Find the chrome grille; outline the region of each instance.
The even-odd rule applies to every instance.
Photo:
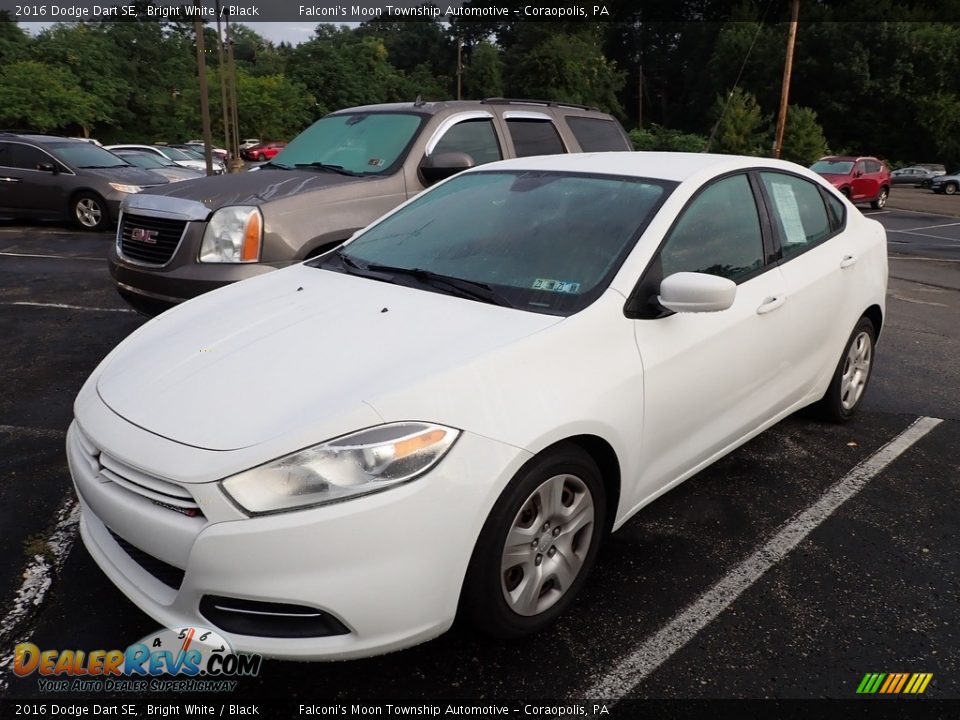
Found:
[[[89,464],[94,475],[102,482],[110,482],[127,491],[149,500],[155,504],[191,517],[203,517],[198,504],[187,489],[176,483],[146,474],[99,450],[93,444],[78,428],[76,436],[83,451],[84,458]]]
[[[173,256],[186,230],[187,221],[153,217],[124,213],[118,230],[119,248],[122,256],[135,262],[157,266],[165,265]]]

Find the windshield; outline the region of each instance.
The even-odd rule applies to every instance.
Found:
[[[76,142],[50,143],[44,146],[56,157],[69,166],[80,168],[102,168],[130,166],[125,160],[107,150],[87,142]]]
[[[358,274],[380,272],[375,278],[400,284],[415,284],[429,274],[476,283],[517,309],[567,316],[584,308],[602,294],[641,232],[676,184],[657,180],[566,173],[521,171],[505,172],[488,171],[463,174],[425,194],[346,244],[339,252],[319,260],[325,268]],[[417,275],[389,270],[418,270]]]
[[[176,164],[164,158],[157,156],[148,155],[144,153],[118,153],[119,156],[126,161],[141,168],[152,169],[170,166],[175,166]]]
[[[346,170],[359,174],[381,174],[390,172],[403,156],[423,122],[421,115],[392,113],[354,113],[328,116],[316,122],[291,141],[273,160],[271,164],[291,167],[298,166],[309,167],[316,163],[341,166]]]
[[[845,175],[850,173],[854,165],[853,161],[820,160],[809,168],[813,171],[822,174],[834,174]]]
[[[205,157],[203,148],[198,149],[189,147],[180,147],[178,148],[170,148],[170,149],[179,151],[186,155],[188,158],[205,161]]]
[[[168,146],[156,146],[158,150],[159,150],[170,159],[176,161],[196,160],[197,157],[179,149]]]

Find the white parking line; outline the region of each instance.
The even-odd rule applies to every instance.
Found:
[[[882,211],[862,212],[862,214],[866,216],[870,216],[890,213],[890,211],[886,210],[880,210]]]
[[[922,226],[914,228],[910,228],[901,230],[898,230],[898,232],[907,232],[932,229],[944,227],[959,226],[960,222],[951,222],[953,223],[940,224],[938,225]]]
[[[577,696],[615,701],[622,698],[695,637],[779,561],[783,560],[794,548],[846,501],[857,494],[872,479],[903,453],[943,421],[935,418],[921,417],[899,435],[857,466],[828,490],[812,505],[795,516],[768,541],[745,560],[733,568],[712,587],[660,629],[645,639],[610,671],[593,682],[591,686]]]
[[[28,619],[31,609],[39,607],[43,602],[52,584],[53,576],[59,572],[76,539],[79,507],[70,493],[57,511],[55,527],[45,545],[44,554],[35,554],[23,573],[23,580],[10,609],[0,623],[0,644],[3,654],[0,658],[0,693],[8,687],[15,643],[24,641],[22,624]]]
[[[918,236],[931,238],[951,242],[960,242],[960,239],[933,235],[929,234],[912,231],[898,230],[887,229],[887,233],[893,233],[908,234],[912,236]]]
[[[18,301],[16,302],[0,302],[0,306],[12,306],[63,309],[96,312],[108,312],[135,313],[135,311],[129,308],[117,308],[89,307],[66,304]]]
[[[960,259],[936,258],[904,256],[889,256],[887,260],[898,260],[896,261],[904,260],[919,261],[942,262],[948,263],[951,262],[960,262]]]
[[[57,259],[78,260],[103,262],[106,258],[97,258],[78,256],[71,256],[40,254],[20,253],[12,252],[0,252],[0,256],[22,257],[33,258]]]

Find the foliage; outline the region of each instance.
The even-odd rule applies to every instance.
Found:
[[[31,60],[23,60],[0,67],[0,125],[10,128],[43,132],[72,125],[89,125],[97,112],[93,101],[78,88],[78,80],[68,69]]]
[[[781,152],[781,158],[806,166],[810,165],[823,156],[829,154],[827,143],[823,134],[823,130],[818,121],[816,112],[809,108],[797,106],[790,106],[788,110]]]
[[[716,120],[716,132],[710,149],[714,152],[742,155],[761,156],[767,154],[769,131],[769,118],[765,118],[754,96],[738,87],[723,95],[719,95],[714,105],[713,114]]]
[[[463,97],[469,99],[482,99],[488,97],[498,97],[503,96],[504,90],[502,71],[502,61],[498,50],[491,42],[481,41],[471,50],[468,62],[465,65],[463,80]]]
[[[638,128],[630,131],[629,135],[635,150],[642,151],[702,152],[706,149],[707,139],[704,135],[688,133],[676,130],[664,128],[653,123],[649,128]]]

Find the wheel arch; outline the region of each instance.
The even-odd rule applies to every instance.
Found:
[[[875,332],[875,338],[879,339],[883,323],[883,312],[879,305],[873,304],[864,311],[863,316],[868,318],[873,325]]]

